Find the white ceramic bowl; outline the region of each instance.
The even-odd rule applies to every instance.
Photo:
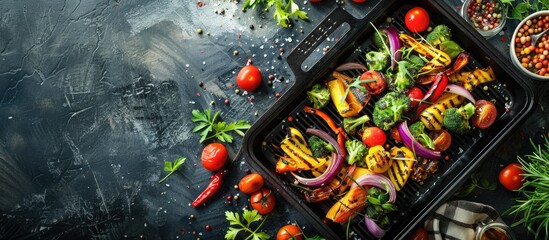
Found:
[[[532,14],[522,20],[514,31],[512,38],[510,40],[510,56],[511,60],[515,66],[523,72],[532,78],[538,80],[549,80],[549,76],[542,76],[534,73],[530,71],[526,68],[522,66],[520,61],[517,56],[515,52],[515,38],[516,38],[520,28],[529,20],[533,19],[540,16],[545,16],[549,15],[549,10],[545,10],[543,11],[539,11]]]

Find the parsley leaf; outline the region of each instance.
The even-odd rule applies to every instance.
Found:
[[[264,240],[271,239],[267,233],[263,232],[258,232],[261,227],[265,221],[266,217],[261,222],[257,228],[253,229],[249,226],[253,223],[260,221],[262,217],[256,210],[244,210],[242,217],[245,222],[245,224],[242,222],[239,214],[235,212],[226,211],[225,214],[226,218],[229,222],[230,227],[229,227],[224,238],[228,240],[232,240],[237,239],[237,235],[242,231],[251,234],[245,239]]]
[[[291,18],[306,20],[308,19],[307,12],[300,10],[299,6],[292,0],[246,0],[243,6],[243,10],[249,9],[253,9],[260,3],[265,5],[264,11],[267,12],[273,6],[275,6],[275,11],[272,17],[276,20],[277,24],[285,28],[288,28]]]
[[[164,171],[168,173],[165,177],[160,180],[159,183],[163,182],[164,181],[179,169],[185,161],[186,159],[185,157],[181,157],[173,161],[173,163],[169,161],[165,161],[164,166]]]
[[[208,108],[202,112],[196,109],[192,111],[192,116],[191,120],[196,123],[199,123],[192,130],[192,132],[200,132],[200,142],[204,142],[204,141],[215,137],[220,141],[225,142],[232,143],[234,137],[226,132],[235,131],[239,136],[244,136],[244,132],[241,130],[247,130],[252,126],[245,121],[241,120],[227,124],[226,122],[222,121],[216,121],[221,111],[216,111],[212,117],[211,109]],[[209,134],[212,132],[213,130],[213,134]]]
[[[477,188],[485,190],[493,191],[496,189],[497,185],[496,183],[490,183],[487,179],[483,178],[478,178],[475,173],[472,173],[470,179],[471,183],[467,185],[462,186],[460,190],[459,190],[453,195],[456,197],[460,197],[460,198],[468,196],[471,192]]]

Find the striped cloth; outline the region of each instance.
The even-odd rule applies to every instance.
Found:
[[[505,224],[495,209],[490,206],[479,203],[461,200],[457,200],[448,202],[439,207],[436,211],[425,223],[425,228],[429,234],[429,240],[475,240],[475,230],[479,223],[498,222]]]

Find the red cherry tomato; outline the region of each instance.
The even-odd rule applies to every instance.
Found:
[[[439,130],[431,131],[428,135],[433,141],[434,150],[437,151],[445,151],[450,147],[452,140],[451,134],[447,131],[443,129]]]
[[[243,177],[239,182],[238,187],[240,191],[246,194],[250,194],[255,192],[261,189],[264,183],[264,178],[259,174],[255,173],[251,173]]]
[[[203,149],[201,157],[201,161],[204,168],[210,171],[216,171],[222,168],[223,166],[226,162],[228,155],[228,154],[227,150],[223,144],[219,143],[213,143],[209,144]]]
[[[420,7],[414,7],[407,12],[405,16],[405,24],[408,29],[412,32],[416,33],[425,31],[428,28],[430,20],[429,15],[426,10]]]
[[[497,109],[495,105],[491,102],[486,100],[479,100],[475,102],[475,112],[471,118],[471,121],[474,126],[481,129],[485,129],[491,126],[495,121],[497,117]]]
[[[276,203],[276,199],[272,190],[268,188],[262,188],[262,189],[258,191],[253,193],[250,198],[250,202],[252,207],[256,210],[258,211],[258,213],[263,215],[266,214],[270,213],[274,208]]]
[[[302,240],[303,238],[303,234],[300,229],[300,228],[294,225],[290,224],[289,224],[280,228],[276,236],[276,240]]]
[[[360,80],[375,80],[372,82],[366,83],[361,85],[365,86],[370,94],[375,95],[379,94],[385,90],[386,86],[386,81],[382,75],[379,72],[371,70],[365,72],[360,76]]]
[[[424,94],[422,90],[420,88],[416,87],[413,87],[408,91],[407,96],[410,98],[411,102],[410,109],[416,106],[419,102],[421,100],[424,98]]]
[[[522,169],[520,164],[516,163],[511,163],[502,169],[499,174],[499,180],[502,185],[507,189],[510,191],[513,191],[518,189],[522,186],[524,177],[523,174],[525,174],[524,170]]]
[[[262,76],[260,70],[255,66],[251,65],[247,65],[242,68],[238,74],[236,80],[238,87],[246,91],[253,91],[257,89],[260,85],[262,80]]]
[[[355,3],[363,3],[367,1],[368,0],[351,0]]]
[[[377,127],[367,127],[363,132],[362,138],[362,142],[369,147],[371,147],[379,145],[384,145],[384,142],[385,144],[387,138],[385,132],[381,129]]]

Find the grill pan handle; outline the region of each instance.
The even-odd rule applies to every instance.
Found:
[[[322,56],[313,66],[307,66],[305,70],[302,67],[303,62],[313,53],[315,49],[329,37],[331,33],[332,33],[345,23],[348,23],[350,28],[336,43],[327,53],[336,52],[347,45],[346,42],[351,39],[350,36],[355,29],[352,25],[359,20],[341,7],[337,7],[302,40],[290,53],[287,58],[287,61],[295,76],[297,82],[300,79],[304,80],[311,79],[307,76],[312,73],[318,73],[315,69],[327,65],[326,61],[331,57]]]

